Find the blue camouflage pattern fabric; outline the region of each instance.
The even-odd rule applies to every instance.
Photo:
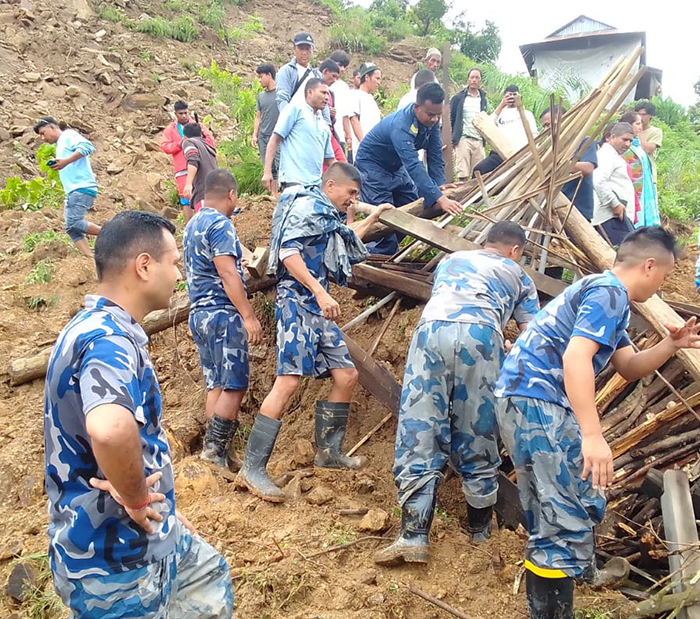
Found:
[[[277,297],[295,299],[309,311],[316,314],[323,314],[312,292],[289,274],[279,256],[282,249],[295,249],[299,251],[309,272],[328,290],[330,274],[340,286],[344,286],[352,273],[351,266],[366,259],[369,255],[364,245],[353,231],[344,224],[341,215],[322,190],[294,187],[282,194],[273,214],[268,271],[278,278]]]
[[[588,481],[581,480],[583,465],[580,428],[573,414],[563,406],[542,400],[518,396],[512,396],[498,401],[497,414],[500,434],[515,467],[520,498],[525,513],[529,535],[525,553],[526,558],[525,567],[538,575],[551,578],[570,577],[577,578],[582,577],[594,560],[594,529],[603,519],[606,503],[603,491],[594,489],[589,475]]]
[[[617,277],[610,271],[585,277],[570,286],[541,310],[516,341],[505,362],[496,386],[496,396],[501,397],[516,395],[547,401],[571,409],[564,386],[563,355],[572,337],[580,336],[596,342],[601,346],[592,359],[594,370],[597,375],[607,364],[615,351],[631,344],[626,329],[629,323],[630,306],[627,290]]]
[[[323,316],[307,310],[305,306],[292,299],[284,297],[277,299],[276,308],[277,334],[277,375],[283,376],[288,375],[311,376],[318,378],[326,378],[332,369],[347,368],[354,367],[349,351],[337,324]]]
[[[49,361],[45,386],[44,435],[46,469],[45,482],[48,499],[50,550],[52,569],[71,579],[109,576],[148,566],[173,553],[180,537],[180,530],[176,525],[173,474],[169,444],[161,423],[161,393],[146,347],[148,339],[144,331],[125,310],[103,297],[87,295],[84,309],[71,320],[58,337]],[[151,536],[129,518],[126,512],[108,493],[90,487],[90,477],[105,478],[94,456],[86,426],[86,416],[93,409],[104,404],[116,404],[132,412],[139,427],[142,447],[144,475],[162,472],[162,477],[151,489],[165,495],[165,501],[152,505],[163,517],[163,522],[153,522],[155,532]]]
[[[211,619],[229,619],[232,615],[234,601],[231,577],[226,562],[218,552],[198,536],[192,536],[179,521],[176,526],[179,540],[174,552],[162,559],[147,566],[121,573],[107,576],[70,579],[59,573],[54,573],[54,584],[65,605],[71,608],[70,619]]]
[[[234,226],[230,219],[220,212],[205,205],[195,214],[186,227],[183,238],[183,250],[188,292],[191,304],[191,310],[227,308],[236,311],[224,288],[222,280],[213,261],[217,256],[232,256],[235,260],[237,269],[242,281],[245,282],[241,261],[242,249]]]
[[[519,264],[495,252],[487,250],[455,252],[442,260],[436,269],[432,294],[420,319],[421,323],[433,320],[465,322],[489,326],[501,332],[512,317],[519,325],[530,322],[539,309],[538,297],[535,285]]]
[[[189,325],[198,353],[207,391],[219,388],[226,390],[246,390],[249,383],[249,365],[248,338],[243,319],[238,312],[227,309],[191,311],[189,318]]]
[[[435,479],[442,480],[442,471],[449,459],[462,476],[465,498],[471,507],[482,508],[496,503],[498,486],[498,467],[501,462],[497,445],[495,407],[493,388],[504,356],[502,335],[499,330],[475,323],[432,321],[420,324],[416,329],[409,351],[404,375],[395,448],[394,475],[401,507],[414,492]]]

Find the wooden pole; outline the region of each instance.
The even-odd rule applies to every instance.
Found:
[[[443,63],[442,67],[443,71],[442,81],[442,85],[445,92],[445,98],[443,110],[441,135],[444,149],[443,152],[445,164],[445,174],[446,182],[450,183],[454,181],[454,163],[452,139],[452,132],[450,110],[450,88],[451,84],[449,74],[449,68],[451,49],[451,43],[445,42],[443,50]]]

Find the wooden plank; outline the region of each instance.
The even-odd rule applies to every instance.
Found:
[[[353,279],[357,279],[359,284],[366,282],[383,287],[389,291],[395,291],[412,298],[425,303],[430,299],[432,289],[432,285],[426,281],[422,281],[399,272],[386,270],[361,263],[353,266]]]
[[[614,265],[615,252],[576,208],[572,208],[566,223],[566,230],[576,246],[584,252],[599,271],[610,269]],[[685,321],[658,296],[654,296],[644,303],[634,303],[634,309],[663,337],[669,334],[666,325],[681,326]],[[512,156],[517,153],[510,144],[503,140],[502,134],[494,124],[481,121],[477,124],[478,116],[473,124],[488,143],[497,149],[503,158]],[[679,350],[676,355],[696,380],[700,380],[700,349]],[[572,203],[560,192],[555,201],[555,208],[568,209]]]
[[[445,173],[446,183],[452,183],[454,180],[454,162],[452,140],[452,131],[450,111],[450,92],[451,80],[449,76],[449,68],[451,52],[451,42],[446,42],[443,49],[442,66],[443,71],[442,80],[442,86],[445,92],[442,120],[441,133],[445,166]]]
[[[398,416],[401,391],[401,386],[386,368],[380,365],[349,336],[343,332],[343,338],[347,345],[352,359],[359,374],[359,382],[365,389],[395,415]]]
[[[443,251],[451,253],[457,251],[483,249],[480,245],[468,240],[457,236],[436,226],[433,222],[421,219],[399,210],[388,210],[380,213],[379,221],[397,230],[427,243]],[[529,267],[524,267],[525,272],[531,277],[538,290],[549,297],[554,297],[563,292],[567,284],[543,274],[539,273]]]

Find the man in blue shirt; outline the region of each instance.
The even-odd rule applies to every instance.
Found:
[[[322,79],[312,78],[305,85],[305,102],[288,105],[282,110],[267,148],[262,183],[273,194],[275,189],[272,168],[276,151],[280,147],[279,179],[281,184],[279,188],[283,191],[292,186],[313,187],[320,187],[324,164],[329,165],[335,162],[331,140],[330,126],[321,113],[328,105],[329,89]]]
[[[581,155],[574,168],[574,172],[581,172],[581,179],[571,180],[563,186],[562,193],[569,199],[589,223],[593,217],[594,201],[593,172],[598,166],[596,141],[592,141]],[[547,108],[540,116],[540,122],[544,130],[548,130],[551,126],[551,109]],[[579,150],[584,146],[588,138],[584,138],[580,145]],[[566,109],[562,107],[562,114],[566,113]],[[558,113],[556,106],[553,113]]]
[[[351,265],[367,258],[367,252],[360,239],[378,219],[380,212],[391,206],[387,205],[379,208],[352,229],[344,225],[341,217],[359,196],[361,180],[358,171],[348,163],[335,163],[324,174],[322,188],[293,187],[282,195],[273,214],[269,264],[269,271],[278,277],[276,309],[277,333],[277,377],[272,389],[263,402],[249,437],[243,465],[237,479],[237,485],[268,501],[283,502],[285,493],[269,479],[266,468],[281,425],[280,417],[287,403],[297,390],[301,377],[332,378],[333,386],[327,400],[316,401],[315,435],[317,451],[314,465],[324,468],[360,468],[366,461],[361,457],[347,457],[341,450],[347,423],[352,395],[358,375],[340,330],[334,321],[340,317],[340,306],[329,293],[329,277],[344,286],[351,275]]]
[[[582,278],[543,308],[520,336],[505,361],[494,392],[498,400],[497,418],[501,436],[515,466],[521,501],[526,514],[529,538],[526,548],[527,591],[530,616],[539,619],[573,619],[573,578],[583,578],[595,584],[603,582],[612,575],[595,567],[593,527],[602,521],[605,505],[604,489],[613,482],[613,457],[602,431],[595,403],[595,376],[611,361],[619,374],[628,381],[635,381],[658,368],[681,348],[700,348],[699,326],[693,318],[680,326],[669,327],[670,334],[655,347],[636,353],[627,334],[631,302],[644,302],[655,294],[675,265],[675,238],[661,227],[643,227],[629,234],[620,245],[612,270]]]
[[[100,226],[84,219],[92,207],[99,190],[92,170],[89,157],[95,150],[93,144],[73,129],[62,130],[53,117],[43,117],[34,126],[34,131],[41,136],[45,143],[56,144],[56,159],[49,163],[49,167],[58,172],[65,193],[64,214],[66,232],[80,252],[85,256],[92,257],[92,252],[85,235],[96,236],[100,231]]]
[[[189,522],[176,510],[171,452],[161,421],[162,403],[158,381],[146,348],[149,339],[139,324],[150,311],[167,308],[179,277],[179,257],[172,223],[157,215],[138,211],[123,211],[104,225],[94,247],[98,284],[97,293],[86,297],[85,309],[78,313],[60,333],[49,360],[45,389],[44,432],[50,544],[49,551],[55,587],[74,619],[168,616],[172,619],[230,619],[233,607],[232,582],[224,558],[198,536]]]
[[[187,225],[183,237],[183,246],[190,307],[189,326],[199,354],[207,392],[205,409],[208,422],[201,457],[223,468],[230,462],[233,469],[237,470],[241,465],[230,452],[231,442],[239,426],[238,413],[249,382],[248,344],[257,345],[262,341],[262,331],[247,296],[242,265],[242,250],[236,231],[230,219],[237,205],[237,183],[230,171],[220,169],[209,172],[205,180],[205,193],[203,206]]]
[[[426,208],[436,205],[448,213],[457,216],[463,213],[463,205],[443,195],[442,190],[445,183],[445,177],[439,121],[442,116],[445,93],[437,83],[430,83],[422,86],[418,91],[415,105],[410,105],[384,118],[364,137],[356,154],[355,163],[362,176],[362,201],[371,204],[387,203],[402,206],[422,197]],[[394,234],[384,238],[384,242],[372,248],[379,253],[393,254],[398,248],[398,237]],[[419,150],[425,150],[427,169],[418,156]]]
[[[427,563],[429,555],[429,536],[438,488],[445,467],[450,459],[462,477],[470,532],[475,545],[489,538],[493,506],[497,499],[499,455],[496,434],[495,400],[493,390],[504,356],[503,330],[512,316],[522,331],[539,309],[536,286],[519,265],[526,241],[524,231],[514,222],[498,222],[490,230],[483,250],[456,252],[446,257],[437,267],[432,294],[415,331],[406,362],[396,439],[396,456],[393,470],[402,514],[400,534],[395,542],[375,555],[375,562],[381,565],[396,565],[405,561]]]

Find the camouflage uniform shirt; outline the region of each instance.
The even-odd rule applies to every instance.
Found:
[[[579,336],[599,343],[600,347],[593,358],[593,365],[596,376],[606,365],[615,351],[631,344],[626,331],[629,322],[630,308],[627,290],[617,277],[610,271],[581,278],[542,309],[517,341],[507,357],[500,374],[495,393],[496,397],[521,396],[547,401],[571,409],[565,390],[563,367],[563,355],[572,337]]]
[[[327,292],[329,288],[328,270],[323,259],[328,239],[328,235],[318,235],[288,241],[282,244],[282,249],[298,249],[305,264],[310,273],[323,287]],[[313,314],[324,315],[313,293],[290,274],[282,264],[279,268],[280,276],[277,286],[277,297],[281,299],[285,298],[294,299],[305,309]]]
[[[241,246],[234,226],[230,219],[217,210],[205,206],[193,217],[186,227],[183,238],[184,258],[189,297],[191,302],[191,311],[201,310],[230,309],[236,311],[224,288],[222,280],[213,261],[216,256],[232,256],[235,260],[237,269],[242,281],[245,281],[241,263],[242,253]]]
[[[423,312],[420,324],[434,320],[478,324],[491,327],[501,333],[511,316],[520,324],[529,322],[538,311],[538,299],[536,287],[530,278],[517,263],[494,252],[483,250],[455,252],[442,260],[436,270],[432,294]]]
[[[126,311],[103,297],[87,295],[84,309],[71,320],[58,337],[49,362],[45,387],[44,431],[50,546],[52,568],[71,578],[106,576],[145,566],[160,560],[174,552],[179,539],[175,508],[173,474],[169,444],[161,423],[161,395],[153,367],[145,348],[148,340],[144,331]],[[155,531],[151,536],[129,518],[124,509],[106,492],[95,489],[89,483],[90,477],[105,478],[94,456],[86,426],[86,416],[93,409],[104,404],[116,404],[131,411],[139,427],[145,475],[161,471],[163,477],[151,489],[166,495],[165,501],[152,505],[164,517],[162,522],[151,521]]]

